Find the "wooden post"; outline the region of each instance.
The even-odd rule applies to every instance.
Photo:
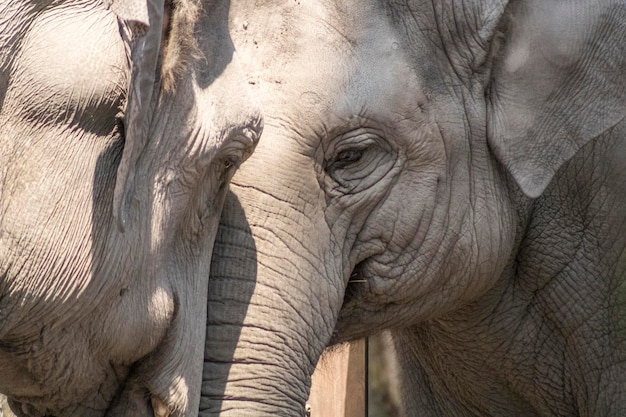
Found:
[[[308,404],[310,408],[310,417],[367,417],[367,372],[366,368],[367,346],[367,341],[363,339],[325,352],[319,362],[312,379],[312,386]]]

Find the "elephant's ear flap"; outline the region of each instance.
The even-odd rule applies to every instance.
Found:
[[[113,205],[113,215],[121,231],[125,231],[126,221],[126,208],[134,186],[134,172],[140,155],[147,144],[150,126],[159,88],[157,75],[164,15],[164,0],[111,0],[110,8],[119,18],[122,34],[130,47],[130,53],[131,77],[127,92],[127,99],[124,117],[124,128],[125,142],[123,154],[117,173]]]
[[[543,192],[559,168],[583,146],[624,119],[626,115],[626,3],[622,0],[515,0],[510,2],[503,18],[501,36],[495,36],[492,76],[488,91],[488,142],[499,161],[504,165],[526,195],[535,199]]]

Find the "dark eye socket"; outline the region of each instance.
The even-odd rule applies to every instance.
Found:
[[[229,169],[233,167],[238,168],[240,164],[238,158],[234,156],[232,157],[228,157],[223,159],[223,168],[225,169]]]
[[[115,118],[115,133],[119,135],[121,138],[125,138],[125,126],[123,114],[120,112]]]
[[[359,161],[362,157],[364,153],[364,149],[348,149],[339,152],[334,159],[332,165],[332,169],[341,169],[346,167]]]

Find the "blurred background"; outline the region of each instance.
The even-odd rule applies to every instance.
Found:
[[[405,417],[400,408],[400,398],[399,387],[395,379],[398,367],[393,353],[393,349],[389,337],[386,332],[369,338],[368,345],[368,412],[367,417]]]

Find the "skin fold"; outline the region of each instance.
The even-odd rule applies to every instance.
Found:
[[[235,169],[252,153],[261,132],[261,118],[248,96],[228,32],[225,4],[187,0],[162,1],[131,0],[95,1],[1,0],[0,5],[0,392],[7,395],[13,411],[20,417],[196,416],[198,406],[204,338],[204,322],[211,250],[228,184]]]
[[[265,123],[264,136],[254,154],[232,179],[214,248],[209,289],[208,323],[200,416],[302,416],[311,374],[325,346],[389,331],[398,357],[404,410],[406,416],[623,416],[626,412],[626,102],[626,7],[618,1],[382,1],[231,1],[230,31],[248,82],[260,100]]]

